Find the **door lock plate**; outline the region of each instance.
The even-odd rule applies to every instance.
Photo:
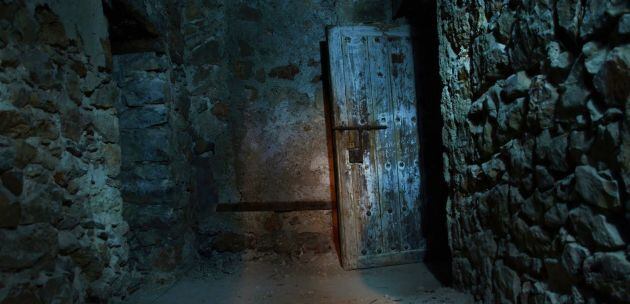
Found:
[[[351,148],[347,150],[348,152],[349,163],[363,163],[363,149],[357,148]]]

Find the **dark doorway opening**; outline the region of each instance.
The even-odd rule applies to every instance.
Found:
[[[397,17],[406,17],[415,32],[414,50],[418,107],[419,116],[421,120],[420,129],[423,162],[425,167],[423,178],[424,182],[423,189],[426,194],[426,206],[422,229],[426,235],[427,241],[427,250],[426,261],[429,268],[443,284],[451,285],[451,255],[448,243],[448,234],[446,220],[446,204],[448,191],[443,172],[443,157],[442,132],[443,122],[440,104],[441,100],[441,86],[439,71],[439,65],[436,3],[432,1],[407,1],[402,3]]]

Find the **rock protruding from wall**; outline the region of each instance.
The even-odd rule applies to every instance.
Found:
[[[121,152],[115,106],[119,91],[111,80],[106,21],[102,13],[101,1],[18,1],[0,1],[0,303],[101,303],[124,296],[127,290],[128,274],[127,270],[128,248],[125,236],[129,229],[122,216],[122,202],[118,180]]]
[[[630,37],[627,32],[630,3],[616,0],[545,0],[540,1],[439,1],[440,72],[444,86],[442,93],[442,112],[445,118],[444,139],[446,150],[445,174],[450,187],[448,216],[455,282],[459,287],[468,289],[484,302],[533,303],[621,303],[630,298],[630,258],[628,250],[630,211],[630,113]]]

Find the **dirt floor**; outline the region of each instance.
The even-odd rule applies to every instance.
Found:
[[[429,270],[425,264],[411,264],[353,271],[346,271],[341,268],[334,254],[314,256],[307,260],[291,261],[277,256],[259,257],[252,261],[249,257],[221,256],[208,262],[199,263],[173,284],[158,286],[145,286],[130,296],[126,303],[146,304],[199,303],[219,304],[238,303],[272,303],[276,304],[291,303],[373,304],[394,303],[473,303],[473,299],[468,295],[443,286]]]

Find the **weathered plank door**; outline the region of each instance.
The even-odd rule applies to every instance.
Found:
[[[424,258],[425,244],[421,231],[422,192],[421,194],[419,139],[417,124],[416,90],[410,29],[406,26],[393,28],[382,28],[374,26],[343,26],[330,28],[327,34],[331,76],[333,127],[339,219],[342,260],[343,268],[352,269],[416,262]]]

